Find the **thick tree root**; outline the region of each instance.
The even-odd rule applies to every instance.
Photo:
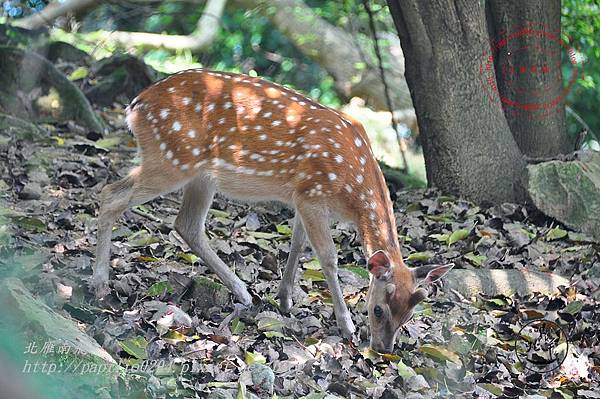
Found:
[[[104,132],[104,126],[102,122],[94,112],[89,102],[83,93],[45,58],[35,53],[14,47],[0,46],[0,87],[3,87],[4,94],[0,98],[0,107],[23,119],[36,120],[47,118],[47,115],[40,115],[40,110],[36,109],[35,101],[45,94],[40,92],[40,88],[54,88],[59,98],[59,104],[57,108],[57,115],[51,114],[61,120],[71,119],[93,131]]]

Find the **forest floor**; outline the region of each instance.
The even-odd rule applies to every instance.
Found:
[[[358,331],[352,340],[341,339],[335,324],[330,298],[322,272],[309,247],[303,252],[293,311],[287,316],[278,311],[276,292],[290,244],[292,210],[271,204],[239,204],[217,197],[206,225],[213,249],[250,287],[255,306],[229,318],[234,308],[230,296],[172,228],[180,202],[180,193],[173,193],[127,211],[113,230],[112,293],[99,304],[88,288],[94,256],[98,194],[103,185],[125,175],[137,161],[135,143],[124,127],[122,108],[103,113],[117,131],[110,136],[84,135],[72,124],[45,125],[48,134],[30,139],[0,131],[0,197],[1,237],[0,275],[19,276],[29,290],[59,313],[77,320],[81,327],[127,369],[117,389],[123,397],[207,397],[271,397],[286,397],[327,398],[411,398],[456,397],[599,398],[600,377],[600,245],[596,240],[568,230],[531,208],[510,204],[485,208],[431,191],[392,192],[403,252],[409,266],[453,261],[458,269],[523,269],[555,272],[569,278],[573,284],[555,295],[507,295],[467,297],[434,290],[428,300],[418,306],[414,319],[404,327],[394,353],[383,356],[368,350],[366,304],[368,277],[356,232],[347,223],[335,223],[332,232],[339,249],[340,279]],[[549,356],[558,356],[563,363],[551,372],[535,372],[514,348],[540,341],[540,331],[521,330],[525,324],[544,318],[563,328],[553,332],[562,345]],[[161,360],[161,370],[132,371],[133,366]]]

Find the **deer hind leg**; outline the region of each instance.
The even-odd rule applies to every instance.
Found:
[[[100,193],[101,203],[98,218],[96,260],[91,281],[91,286],[95,291],[97,298],[101,298],[109,293],[108,283],[109,279],[111,239],[112,228],[115,222],[127,208],[152,200],[163,193],[175,190],[182,183],[174,184],[167,178],[150,171],[145,171],[141,166],[132,170],[126,178],[105,186]]]
[[[304,202],[297,207],[297,211],[300,215],[306,232],[323,270],[327,283],[332,295],[335,317],[343,336],[347,338],[351,337],[355,329],[350,313],[344,301],[343,294],[339,281],[337,271],[337,251],[331,235],[329,224],[329,212],[320,204],[312,204]]]
[[[205,223],[208,211],[212,202],[215,192],[215,185],[206,178],[199,177],[187,184],[184,189],[184,194],[182,206],[176,219],[174,228],[191,248],[221,280],[224,284],[235,296],[243,305],[251,305],[252,299],[245,285],[239,278],[218,256],[209,245],[209,241],[205,233]]]
[[[286,264],[278,292],[278,297],[280,301],[280,309],[284,312],[289,312],[293,304],[292,299],[293,290],[295,285],[295,279],[299,263],[299,257],[306,242],[306,234],[300,215],[296,214],[293,224],[293,230],[289,255]]]

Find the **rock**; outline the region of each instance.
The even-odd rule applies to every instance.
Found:
[[[22,365],[23,374],[34,373],[37,380],[47,378],[47,382],[39,386],[45,385],[47,397],[79,397],[82,391],[106,388],[115,383],[122,370],[112,357],[92,338],[79,329],[78,323],[61,315],[33,296],[17,278],[6,278],[0,281],[0,308],[3,312],[0,316],[0,327],[3,336],[20,337],[13,340],[14,352],[23,354]]]
[[[223,285],[206,276],[196,276],[194,279],[192,291],[191,295],[195,298],[196,304],[196,308],[204,312],[205,312],[210,308],[216,306],[222,307],[230,303],[230,291]]]
[[[274,381],[275,378],[273,370],[269,367],[262,364],[254,363],[249,366],[249,368],[253,385],[255,390],[259,393],[264,394],[268,394],[268,397],[272,397]]]
[[[84,90],[85,94],[89,99],[93,103],[104,106],[110,106],[115,102],[128,103],[144,89],[156,80],[158,74],[155,70],[136,57],[125,54],[118,54],[99,61],[93,65],[91,73],[98,81],[99,83]]]
[[[547,215],[555,218],[571,228],[596,236],[600,236],[600,153],[586,152],[579,155],[577,160],[571,161],[553,161],[534,164],[528,166],[529,179],[528,190],[532,200],[537,207]]]
[[[41,198],[42,193],[42,189],[39,183],[29,182],[23,188],[19,194],[19,199],[30,200],[36,200]]]

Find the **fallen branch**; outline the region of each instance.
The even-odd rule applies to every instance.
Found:
[[[50,4],[42,10],[40,12],[34,13],[24,18],[15,20],[11,25],[31,30],[39,28],[47,25],[51,25],[56,19],[67,14],[78,13],[87,9],[95,7],[103,3],[105,0],[69,0],[62,2],[55,2]]]
[[[123,47],[160,48],[164,48],[170,50],[189,50],[196,53],[206,50],[213,42],[219,32],[220,22],[227,0],[208,0],[202,16],[198,20],[195,30],[190,35],[172,35],[142,32],[112,31],[101,31],[91,32],[90,35],[107,44]]]
[[[502,294],[509,295],[516,293],[520,295],[525,295],[537,292],[544,294],[549,294],[558,293],[557,286],[570,286],[569,279],[556,274],[522,270],[508,269],[510,270],[484,269],[476,269],[472,270],[456,269],[446,275],[443,286],[445,292],[450,292],[455,291],[468,298],[482,294],[494,296]]]

